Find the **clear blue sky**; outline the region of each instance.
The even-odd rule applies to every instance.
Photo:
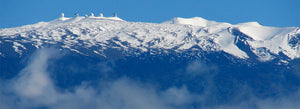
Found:
[[[148,22],[159,23],[170,19],[174,17],[185,17],[185,18],[197,16],[210,20],[221,22],[226,22],[234,24],[239,23],[252,21],[256,21],[262,24],[262,25],[282,27],[293,26],[300,27],[300,0],[0,0],[0,28],[5,28],[14,27],[36,23],[42,21],[49,21],[58,18],[62,12],[67,16],[72,17],[74,13],[78,13],[81,15],[88,14],[92,11],[96,16],[101,12],[106,16],[111,16],[112,12],[117,12],[120,18],[129,21]]]

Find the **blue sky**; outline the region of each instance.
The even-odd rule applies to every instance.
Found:
[[[36,23],[42,21],[49,21],[58,18],[62,12],[67,16],[72,17],[74,13],[78,13],[81,15],[88,14],[92,11],[97,16],[100,12],[105,14],[103,16],[111,16],[112,12],[117,12],[120,18],[128,21],[147,22],[159,23],[170,19],[174,17],[183,17],[185,18],[198,16],[210,20],[221,22],[226,22],[234,24],[245,22],[256,21],[262,24],[262,25],[282,27],[293,26],[300,27],[300,0],[0,0],[0,28],[7,28]]]

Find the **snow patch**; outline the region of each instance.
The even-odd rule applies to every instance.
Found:
[[[188,18],[183,18],[178,17],[174,18],[169,21],[163,22],[166,24],[180,24],[189,25],[200,26],[205,27],[210,23],[212,23],[212,21],[209,21],[200,17]]]
[[[20,54],[21,57],[23,51],[20,49],[26,50],[26,48],[21,44],[17,42],[13,42],[13,47],[15,51],[16,52]]]
[[[231,34],[224,30],[225,31],[220,32],[219,34],[220,36],[214,40],[218,45],[219,43],[220,48],[224,51],[228,53],[237,57],[244,58],[249,58],[249,57],[245,52],[241,50],[234,44],[234,40],[235,36],[231,35]]]
[[[267,41],[265,40],[270,40],[275,37],[278,36],[284,36],[291,32],[296,28],[292,27],[288,28],[283,28],[269,27],[263,26],[256,22],[247,22],[249,23],[244,23],[235,25],[240,31],[256,40]]]

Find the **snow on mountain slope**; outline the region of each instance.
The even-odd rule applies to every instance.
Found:
[[[300,55],[299,50],[299,36],[300,32],[299,28],[295,27],[290,27],[282,28],[262,26],[257,22],[253,22],[241,23],[236,25],[232,25],[227,23],[220,23],[213,21],[209,21],[205,19],[199,17],[190,18],[186,19],[182,18],[175,18],[171,20],[163,23],[173,24],[177,24],[190,25],[202,27],[206,28],[210,33],[216,33],[220,35],[220,37],[216,38],[215,42],[219,44],[223,50],[229,53],[234,54],[240,56],[248,57],[243,54],[243,52],[237,52],[238,47],[233,43],[233,37],[230,38],[232,32],[219,32],[226,28],[230,28],[238,30],[241,33],[251,38],[251,40],[247,40],[245,43],[249,44],[252,50],[258,57],[261,61],[265,61],[269,60],[273,58],[272,54],[278,54],[281,52],[293,59],[295,58],[299,58]],[[290,41],[291,37],[297,37],[296,44],[298,45],[291,47]],[[261,50],[265,48],[269,49],[267,50]],[[266,52],[269,50],[270,52]]]
[[[235,29],[236,27],[241,32],[249,36],[254,40],[250,41],[247,41],[251,46],[254,52],[257,54],[260,52],[260,48],[268,48],[272,54],[273,53],[277,54],[280,52],[284,53],[286,55],[291,58],[299,58],[299,47],[295,48],[294,46],[294,48],[289,45],[289,38],[290,36],[298,34],[298,36],[295,36],[299,38],[299,28],[291,27],[281,28],[273,27],[269,27],[263,26],[259,24],[256,22],[250,22],[248,23],[244,23],[235,25]],[[260,59],[264,60],[268,60],[273,57],[266,56],[268,57],[266,57],[261,56]],[[298,39],[298,43],[299,45],[299,41]]]
[[[251,36],[254,40],[262,40],[262,41],[266,40],[270,40],[277,36],[283,36],[288,34],[289,33],[293,32],[295,28],[292,27],[288,28],[283,28],[269,27],[263,26],[259,24],[256,22],[247,22],[249,23],[245,23],[237,24],[236,27],[238,27],[240,31],[247,35]]]
[[[177,18],[174,18],[169,21],[163,22],[166,24],[182,24],[189,25],[200,26],[205,27],[211,24],[215,24],[217,22],[211,21],[209,21],[205,19],[198,17],[190,18],[188,19],[176,17]]]
[[[292,59],[300,57],[299,49],[300,29],[296,27],[280,28],[270,27],[266,27],[254,22],[244,23],[233,25],[226,23],[220,23],[213,21],[209,21],[199,17],[187,19],[181,18],[175,18],[161,24],[136,22],[128,22],[116,17],[92,17],[78,17],[70,18],[62,17],[49,22],[41,22],[36,24],[13,28],[3,29],[0,30],[0,41],[1,49],[4,44],[11,44],[15,51],[21,55],[26,50],[26,46],[23,44],[31,44],[37,48],[43,47],[49,44],[59,46],[64,49],[68,49],[75,52],[88,55],[85,51],[80,51],[79,47],[87,48],[91,48],[93,53],[100,55],[104,55],[103,51],[108,48],[114,48],[133,53],[142,52],[149,52],[150,49],[162,49],[163,51],[172,50],[179,52],[190,50],[207,51],[211,52],[218,51],[224,51],[237,57],[246,59],[252,56],[251,54],[255,54],[259,60],[264,61],[271,60],[282,53]],[[0,52],[1,56],[10,55],[0,50]]]
[[[190,25],[203,27],[207,28],[211,28],[208,31],[211,33],[217,32],[221,30],[222,29],[232,26],[231,24],[227,23],[221,23],[213,21],[211,21],[204,19],[200,17],[186,18],[181,18],[178,17],[174,18],[168,21],[162,23],[165,24],[177,24]]]

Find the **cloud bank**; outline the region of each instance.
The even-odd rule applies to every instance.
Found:
[[[50,76],[51,72],[47,71],[49,61],[56,58],[59,53],[53,49],[41,49],[34,55],[28,64],[14,79],[7,81],[0,81],[0,105],[1,109],[33,109],[37,108],[56,109],[81,109],[85,108],[96,109],[242,109],[291,109],[296,109],[300,106],[299,102],[300,98],[300,92],[295,94],[274,98],[260,99],[257,97],[248,93],[241,92],[241,96],[232,98],[233,103],[218,105],[207,105],[207,102],[214,93],[214,83],[210,82],[210,87],[206,88],[206,91],[199,93],[189,91],[185,84],[179,87],[171,86],[167,89],[161,90],[150,84],[137,81],[125,77],[109,81],[99,81],[99,85],[95,86],[89,85],[89,82],[83,82],[82,84],[71,89],[61,89],[56,86]],[[215,67],[211,67],[200,62],[195,62],[187,66],[186,71],[189,75],[208,76],[204,73],[215,71]],[[105,64],[100,63],[104,71],[111,71],[111,68],[105,68]],[[248,100],[241,101],[237,100],[239,97],[248,98]],[[212,79],[210,74],[208,79]]]

